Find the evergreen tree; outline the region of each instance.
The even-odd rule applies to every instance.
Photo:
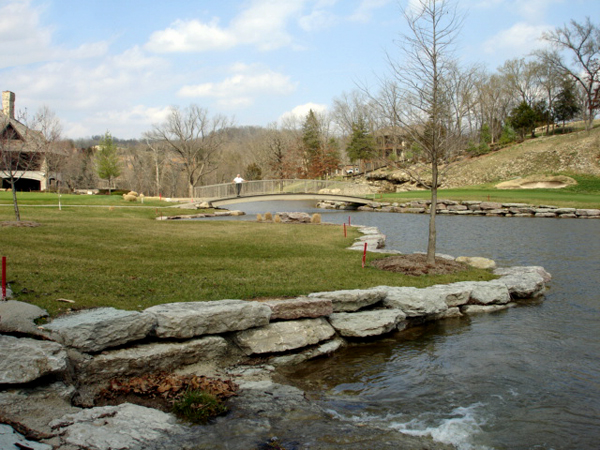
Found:
[[[569,78],[565,78],[562,83],[560,90],[554,103],[554,118],[563,124],[563,130],[565,126],[565,122],[571,120],[580,112],[580,108],[576,93],[576,89],[575,82]]]
[[[101,179],[106,179],[108,182],[109,196],[111,192],[111,182],[121,174],[121,164],[117,152],[117,148],[109,131],[108,130],[100,141],[99,146],[99,150],[96,156],[96,160],[98,175]]]
[[[352,136],[350,142],[346,148],[346,152],[351,162],[362,159],[369,159],[374,154],[376,147],[375,141],[372,135],[368,132],[366,124],[362,117],[352,124]]]
[[[511,126],[519,133],[521,139],[524,140],[526,134],[530,132],[533,134],[538,120],[538,114],[527,102],[523,101],[511,111],[509,118]]]

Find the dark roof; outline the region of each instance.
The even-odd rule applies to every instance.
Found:
[[[25,145],[19,145],[19,151],[32,152],[40,151],[44,148],[45,140],[43,134],[40,132],[29,128],[17,120],[9,117],[0,110],[0,138],[6,137],[8,133],[12,133],[11,140],[17,140],[23,142]]]

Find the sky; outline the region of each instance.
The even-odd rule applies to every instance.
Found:
[[[172,107],[185,108],[194,104],[206,109],[210,115],[225,115],[241,126],[268,126],[290,115],[305,116],[310,108],[319,113],[331,109],[332,101],[363,86],[373,86],[390,70],[386,57],[400,58],[399,37],[408,31],[402,12],[413,0],[17,0],[0,0],[0,90],[15,92],[17,109],[31,117],[43,106],[48,107],[61,121],[63,138],[76,139],[109,133],[121,139],[136,139],[166,119]],[[454,0],[459,10],[465,17],[456,45],[456,54],[464,64],[480,64],[492,73],[508,59],[524,57],[544,44],[539,38],[543,32],[564,26],[571,20],[583,22],[587,16],[600,26],[600,0]]]

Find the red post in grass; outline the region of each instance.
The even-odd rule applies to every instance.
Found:
[[[2,258],[2,300],[5,300],[7,296],[6,279],[6,258],[4,255]]]
[[[350,227],[351,223],[351,216],[349,216],[348,219],[348,224]]]
[[[365,266],[367,250],[367,244],[365,241],[363,254],[362,261],[362,268],[366,267]]]
[[[344,237],[347,237],[347,232],[346,225],[344,222],[343,227]]]

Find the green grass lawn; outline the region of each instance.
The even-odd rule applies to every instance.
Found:
[[[497,189],[492,185],[485,185],[453,189],[439,189],[437,198],[461,201],[466,200],[472,200],[519,203],[527,203],[535,206],[544,205],[552,205],[560,207],[591,208],[600,208],[600,177],[568,174],[579,183],[576,185],[561,189],[519,189],[503,190]],[[430,199],[430,191],[411,191],[380,195],[375,198],[376,201],[401,202],[419,199]]]
[[[47,208],[28,205],[28,195],[21,194],[21,220],[40,223],[40,227],[0,227],[0,255],[7,257],[10,286],[20,300],[27,301],[45,308],[53,316],[72,308],[108,306],[129,310],[140,310],[160,303],[230,299],[252,299],[268,297],[293,297],[321,291],[366,288],[383,285],[425,286],[468,279],[484,280],[493,278],[489,272],[475,269],[451,276],[410,277],[361,266],[362,253],[346,249],[359,234],[353,228],[345,239],[341,226],[325,225],[293,225],[232,221],[156,221],[156,215],[163,211],[157,208],[114,208],[111,204],[100,207]],[[7,205],[2,192],[0,211],[0,222],[14,220],[12,206]],[[368,254],[367,262],[385,256],[380,254]],[[75,304],[63,303],[57,299],[75,300]]]

